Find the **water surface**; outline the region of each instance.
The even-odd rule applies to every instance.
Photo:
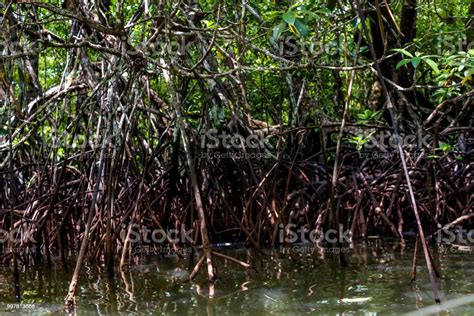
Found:
[[[399,244],[378,241],[343,249],[347,252],[348,267],[340,268],[338,257],[331,249],[322,250],[300,245],[293,254],[293,259],[282,249],[267,250],[263,258],[256,257],[251,249],[220,250],[227,254],[254,265],[257,272],[249,272],[232,262],[217,258],[219,280],[214,298],[209,298],[204,274],[200,274],[194,282],[186,281],[191,264],[190,257],[183,259],[173,257],[149,256],[141,259],[140,264],[123,273],[118,273],[112,281],[99,268],[84,266],[77,293],[78,315],[91,315],[192,314],[236,314],[251,315],[274,314],[294,315],[309,314],[350,315],[380,315],[408,313],[433,304],[434,300],[422,253],[418,255],[418,281],[414,284],[410,283],[413,250],[411,246],[403,247]],[[62,314],[62,305],[69,284],[71,272],[65,272],[58,263],[50,269],[45,267],[28,268],[22,271],[21,280],[23,299],[20,305],[13,298],[11,269],[4,266],[0,268],[0,315],[49,315]],[[474,275],[473,252],[449,247],[433,247],[435,261],[442,273],[439,285],[443,302],[474,294]],[[474,315],[474,302],[449,309],[452,315]]]

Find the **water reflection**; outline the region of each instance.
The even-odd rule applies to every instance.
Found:
[[[250,249],[220,251],[253,265],[258,272],[245,270],[234,262],[220,258],[218,262],[218,271],[221,278],[215,287],[213,298],[209,297],[209,288],[204,274],[199,273],[194,282],[188,282],[190,258],[180,260],[173,257],[148,257],[140,259],[140,264],[122,272],[118,272],[113,280],[108,279],[104,272],[90,266],[85,267],[78,290],[78,315],[163,313],[182,314],[196,313],[212,315],[225,313],[268,314],[300,314],[304,313],[327,314],[361,313],[370,315],[411,312],[431,305],[434,300],[422,253],[418,253],[418,283],[410,283],[413,247],[394,243],[385,243],[381,240],[375,240],[368,243],[349,246],[346,254],[349,264],[345,269],[339,266],[339,256],[322,248],[313,249],[304,245],[289,252],[281,249],[266,250],[263,257],[256,256]],[[0,267],[0,314],[18,315],[61,314],[63,301],[71,274],[64,271],[59,264],[49,269],[44,267],[28,268],[22,272],[23,306],[8,305],[14,303],[10,268]],[[473,293],[474,269],[471,252],[458,248],[449,251],[434,249],[433,254],[442,274],[439,284],[443,301],[454,300]],[[454,314],[470,314],[474,306],[472,302],[451,307]]]

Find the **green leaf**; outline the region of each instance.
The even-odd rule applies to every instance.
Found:
[[[400,61],[396,66],[396,70],[397,70],[401,67],[404,66],[412,61],[411,59],[404,59]]]
[[[290,11],[298,7],[303,5],[304,3],[304,1],[297,1],[297,2],[293,4],[293,5],[289,7],[289,11]]]
[[[411,58],[415,57],[412,55],[414,54],[412,54],[404,49],[393,49],[393,51],[398,52],[402,54]]]
[[[297,29],[299,34],[304,37],[306,37],[308,34],[309,30],[307,25],[302,20],[298,19],[295,20],[295,25]]]
[[[272,20],[276,18],[276,17],[280,17],[283,13],[285,11],[279,10],[277,11],[272,11],[264,12],[263,15],[264,19],[267,20]]]
[[[424,58],[423,60],[436,72],[434,73],[439,73],[439,71],[438,64],[436,62],[429,58]]]
[[[439,58],[442,56],[436,55],[425,55],[421,58]]]
[[[417,68],[421,61],[421,58],[419,57],[413,57],[411,61],[412,64],[414,68]]]
[[[333,12],[329,9],[330,8],[324,7],[315,11],[314,12],[318,14],[329,15]]]
[[[292,25],[294,24],[296,19],[296,15],[295,12],[291,11],[287,11],[287,12],[283,14],[282,19],[289,24]]]
[[[276,41],[278,41],[281,35],[284,31],[286,29],[287,23],[283,21],[282,22],[278,24],[278,25],[274,27],[272,34],[273,39]]]
[[[294,24],[288,24],[290,31],[296,35],[298,35],[298,31],[295,26]]]
[[[450,55],[452,56],[448,56],[446,59],[447,62],[452,61],[460,57],[457,55]]]
[[[319,17],[317,13],[320,13],[319,10],[318,10],[314,12],[304,9],[302,9],[298,11],[298,12],[304,15],[307,19],[311,20],[316,19]],[[326,7],[325,9],[328,11]],[[330,11],[329,12],[330,14]]]

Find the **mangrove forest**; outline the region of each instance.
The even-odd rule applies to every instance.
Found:
[[[407,313],[411,315],[474,315],[474,115],[474,0],[0,0],[0,314],[5,315],[272,314],[379,315]]]

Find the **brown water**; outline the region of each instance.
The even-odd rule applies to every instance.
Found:
[[[281,249],[267,250],[264,258],[256,258],[252,251],[244,249],[222,251],[241,260],[253,263],[258,272],[247,273],[234,263],[218,259],[218,272],[221,279],[216,286],[216,295],[209,299],[204,275],[199,275],[194,282],[185,281],[190,264],[190,258],[180,260],[174,257],[150,256],[142,259],[140,264],[110,280],[99,269],[88,266],[84,267],[77,293],[77,315],[91,315],[192,314],[238,314],[251,315],[274,314],[296,315],[305,314],[352,315],[382,315],[412,312],[433,304],[434,300],[422,253],[419,254],[418,281],[414,284],[410,284],[412,247],[402,247],[398,244],[376,242],[345,249],[349,263],[347,268],[340,267],[337,255],[326,249],[326,253],[314,252],[312,247],[300,246],[295,259],[291,261]],[[5,267],[0,268],[0,315],[39,315],[62,314],[62,306],[72,272],[65,272],[59,264],[50,269],[45,267],[31,268],[21,271],[22,303],[13,300],[12,278],[10,269]],[[439,285],[444,303],[474,293],[474,252],[448,247],[444,248],[434,247],[435,260],[442,273]],[[474,315],[474,303],[470,302],[449,309],[450,313],[441,315]],[[418,315],[426,314],[421,310]]]

